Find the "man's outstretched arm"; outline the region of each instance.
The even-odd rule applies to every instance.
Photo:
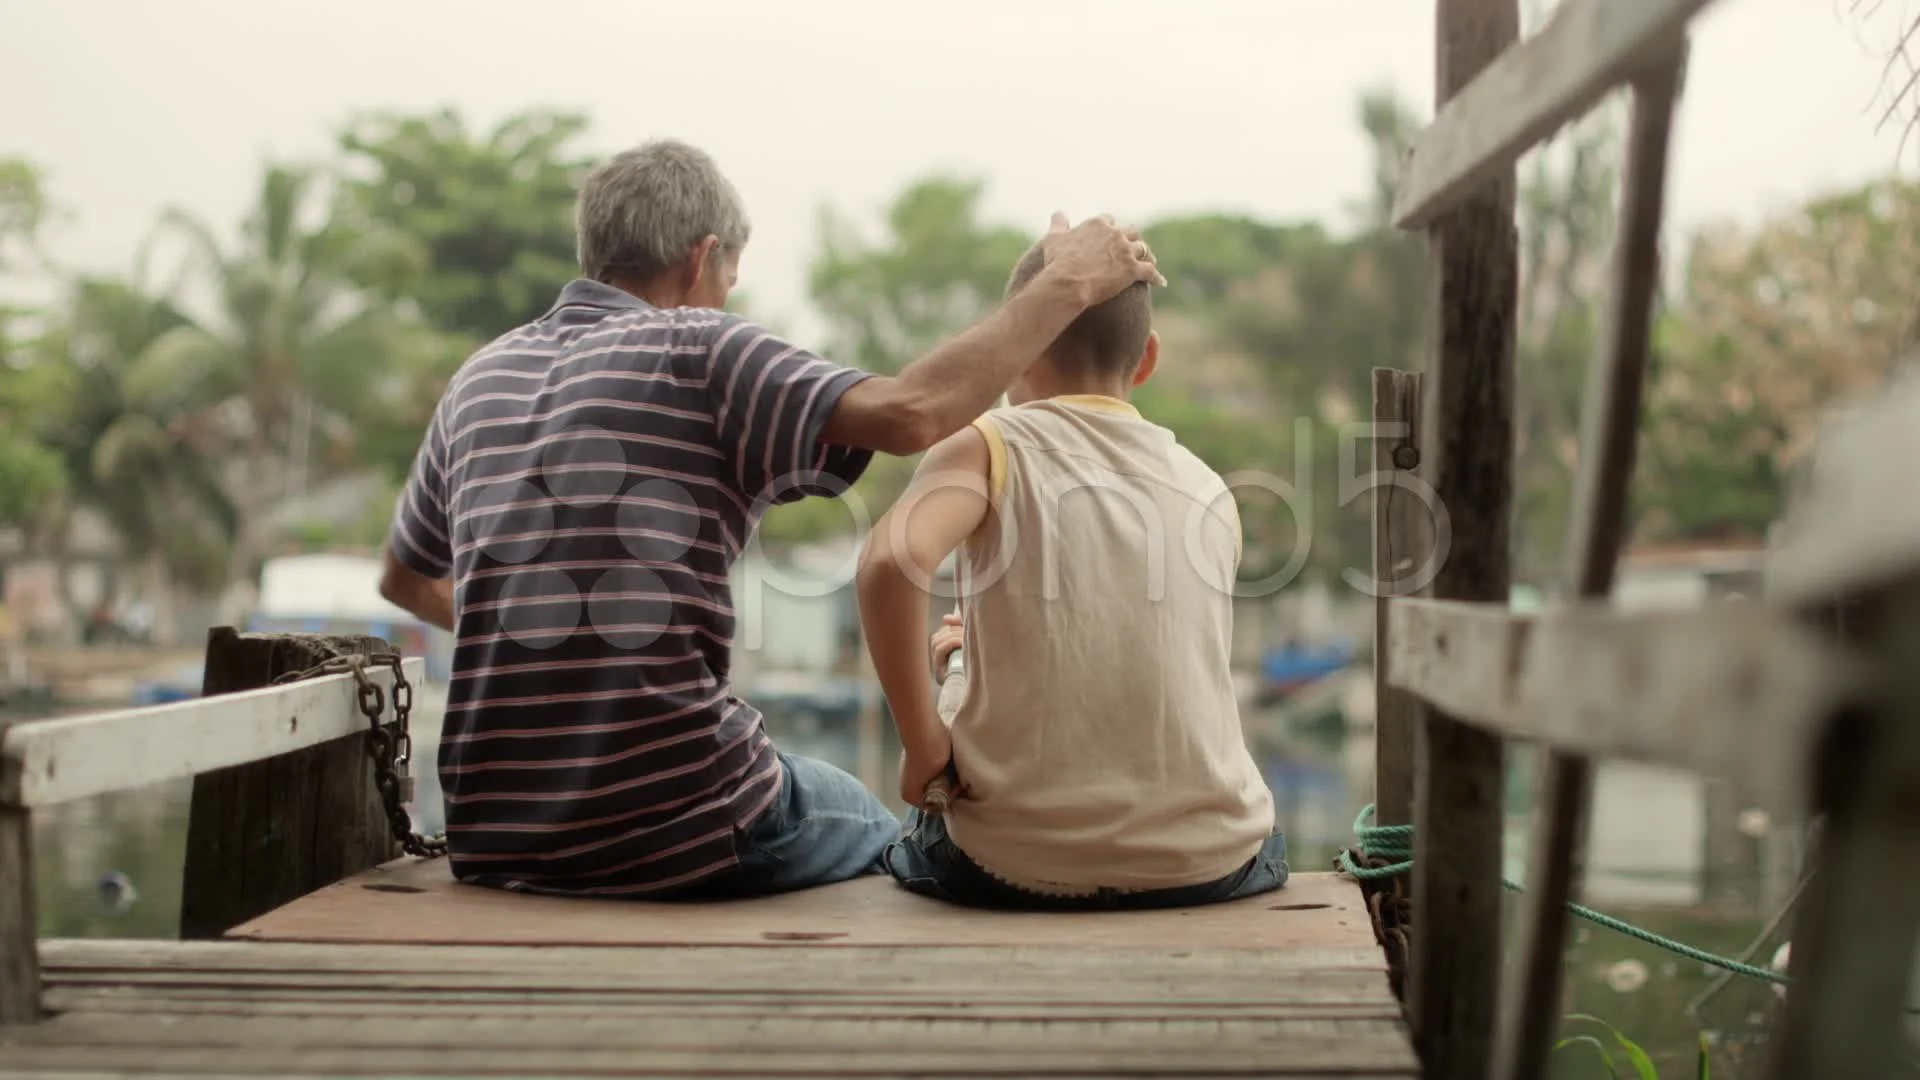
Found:
[[[944,771],[951,759],[950,733],[938,714],[926,662],[931,600],[928,589],[941,563],[981,526],[990,512],[988,446],[978,430],[969,426],[932,448],[923,459],[908,489],[868,535],[856,583],[862,624],[877,677],[895,718],[906,757],[901,778],[903,800],[920,807],[926,785]]]
[[[867,378],[845,392],[821,431],[821,441],[900,455],[916,454],[960,430],[985,411],[1081,313],[1139,282],[1165,283],[1137,230],[1119,228],[1108,217],[1095,218],[1069,230],[1065,216],[1056,213],[1045,241],[1046,265],[1033,281],[982,322],[942,344],[895,376]]]

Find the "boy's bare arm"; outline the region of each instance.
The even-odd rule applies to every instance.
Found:
[[[918,805],[925,783],[944,770],[951,756],[948,730],[938,715],[926,664],[931,598],[928,589],[940,564],[983,524],[989,512],[989,453],[984,437],[970,426],[929,449],[906,492],[873,528],[863,553],[857,585],[861,617],[876,675],[895,717],[912,776],[902,776],[903,797]]]

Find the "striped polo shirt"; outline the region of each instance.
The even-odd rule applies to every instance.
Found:
[[[397,505],[391,542],[398,559],[422,575],[454,578],[456,647],[439,760],[452,868],[461,880],[524,891],[645,896],[699,883],[736,865],[736,837],[773,805],[783,772],[756,710],[733,695],[728,674],[735,619],[727,572],[769,505],[844,491],[865,470],[871,452],[822,444],[819,434],[842,394],[868,373],[831,365],[738,317],[713,310],[659,309],[611,286],[580,279],[569,284],[549,313],[482,348],[454,376],[440,401]]]

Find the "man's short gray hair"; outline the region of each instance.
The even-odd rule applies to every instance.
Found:
[[[737,255],[749,238],[750,224],[740,195],[707,153],[677,140],[656,140],[620,153],[592,171],[581,186],[576,211],[577,254],[583,276],[601,281],[616,271],[645,281],[681,263],[695,246],[710,234],[718,238],[720,251]]]

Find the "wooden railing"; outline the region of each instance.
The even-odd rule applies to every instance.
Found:
[[[352,673],[325,675],[274,685],[338,657],[391,652],[380,639],[295,635],[243,635],[221,627],[210,634],[202,698],[170,705],[11,724],[0,732],[0,1024],[29,1022],[41,1016],[32,814],[74,800],[171,781],[193,780],[180,920],[182,938],[216,937],[237,924],[398,854],[366,751],[371,721],[363,710],[359,683]],[[367,672],[384,701],[382,724],[394,722],[391,668]],[[405,678],[417,687],[425,662],[410,658],[401,665]]]
[[[1910,495],[1912,462],[1920,461],[1920,385],[1905,385],[1829,440],[1818,477],[1787,523],[1788,544],[1777,556],[1768,601],[1657,615],[1619,613],[1607,605],[1623,536],[1650,339],[1668,146],[1686,58],[1686,24],[1706,0],[1566,0],[1547,27],[1520,45],[1515,0],[1439,0],[1439,113],[1414,148],[1395,214],[1401,226],[1428,228],[1439,274],[1435,352],[1425,373],[1376,372],[1375,470],[1399,480],[1375,487],[1378,698],[1377,822],[1415,827],[1408,1016],[1429,1078],[1543,1077],[1560,1018],[1566,906],[1577,894],[1595,760],[1628,758],[1739,778],[1763,800],[1825,819],[1818,873],[1797,914],[1787,1010],[1775,1041],[1777,1077],[1896,1075],[1904,1038],[1900,1023],[1920,904],[1920,640],[1920,504]],[[1579,469],[1559,607],[1530,617],[1509,610],[1508,528],[1512,487],[1515,300],[1514,164],[1518,156],[1623,84],[1633,93],[1621,216],[1612,263],[1610,309],[1585,392]],[[1503,754],[1509,741],[1531,744],[1542,756],[1524,902],[1511,949],[1501,948]],[[1823,612],[1848,611],[1845,635]]]

